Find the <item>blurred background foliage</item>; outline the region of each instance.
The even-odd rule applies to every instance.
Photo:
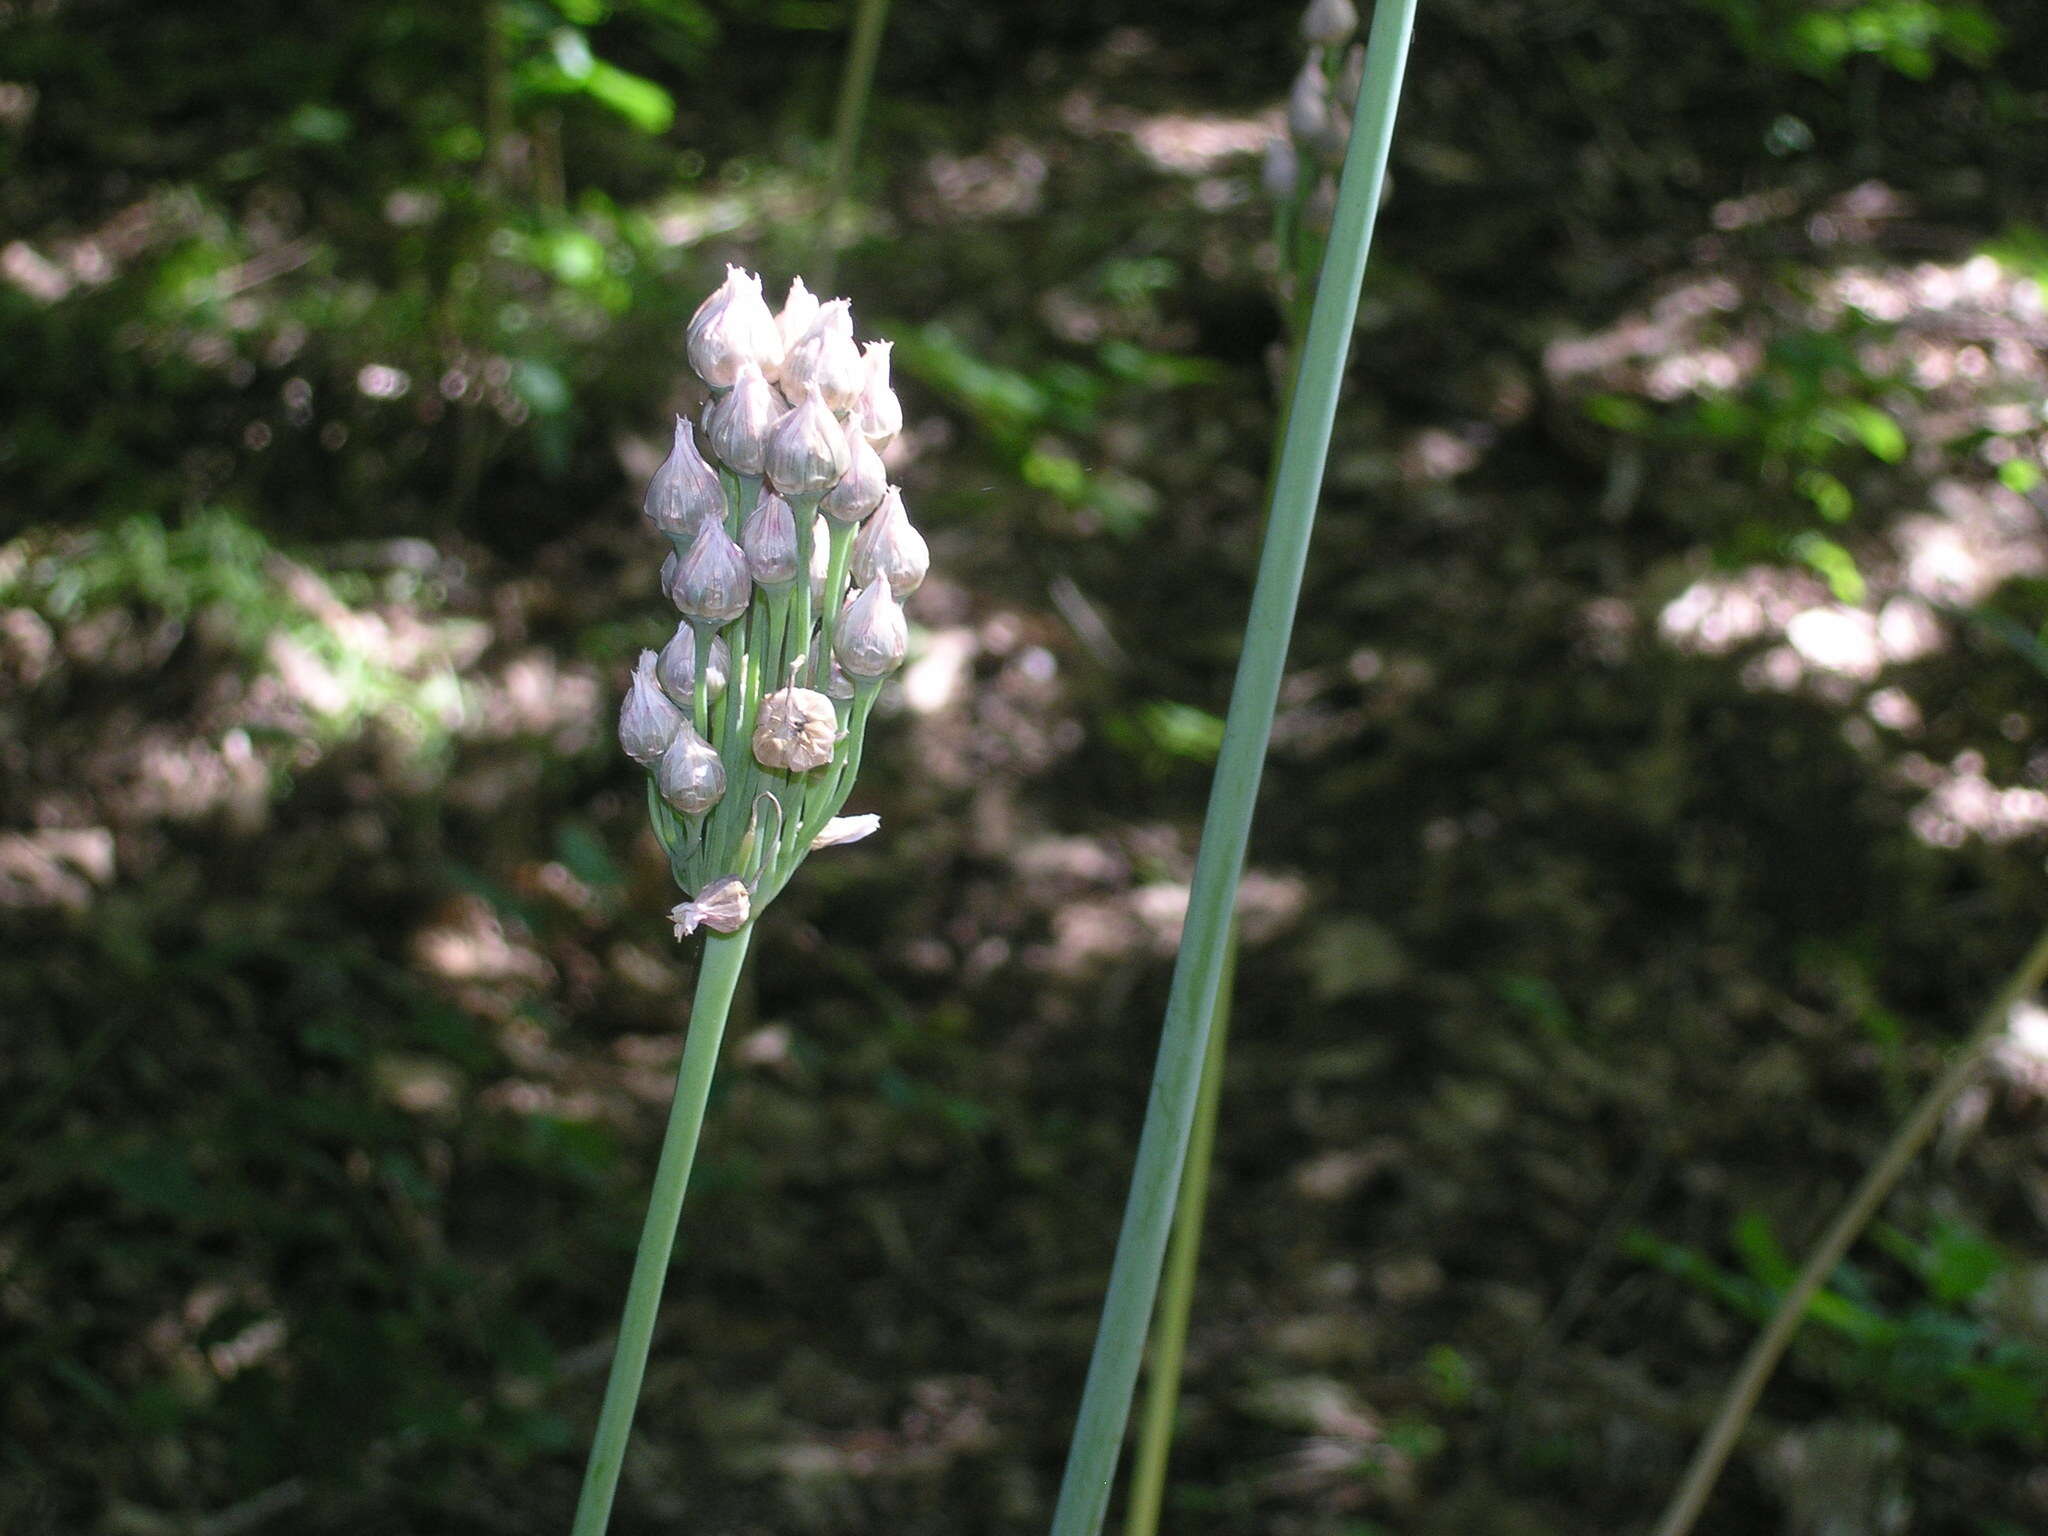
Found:
[[[689,965],[666,937],[664,876],[609,720],[632,653],[665,633],[634,505],[684,393],[679,326],[730,259],[783,281],[817,262],[826,130],[849,7],[835,0],[148,5],[14,0],[0,10],[0,1512],[7,1533],[530,1532],[565,1528],[675,1059]],[[2048,599],[2042,461],[2048,26],[2036,7],[1904,0],[1431,0],[1423,19],[1246,897],[1247,954],[1168,1524],[1182,1533],[1581,1532],[1645,1519],[1795,1257],[2039,920],[2048,757],[2036,740]],[[897,0],[840,271],[864,334],[892,334],[911,422],[896,470],[936,549],[916,644],[862,787],[885,835],[811,869],[772,916],[717,1101],[617,1525],[751,1533],[1022,1532],[1043,1526],[1106,1269],[1257,536],[1278,334],[1257,160],[1296,62],[1293,5],[1011,7]],[[1704,1530],[1817,1532],[1816,1488],[1864,1529],[2010,1533],[2048,1526],[2039,1454],[2048,1384],[2048,1018],[2031,1012],[1815,1314]]]

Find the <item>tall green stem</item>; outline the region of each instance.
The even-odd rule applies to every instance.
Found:
[[[1225,965],[1199,1087],[1195,1117],[1174,1220],[1162,1292],[1151,1336],[1145,1400],[1142,1406],[1124,1536],[1156,1536],[1163,1499],[1168,1461],[1178,1410],[1180,1380],[1197,1274],[1219,1106],[1236,959],[1237,933],[1234,923],[1227,941]]]
[[[730,1006],[743,965],[752,926],[730,935],[708,933],[700,966],[687,1039],[651,1197],[635,1259],[619,1336],[573,1525],[573,1536],[601,1536],[607,1527],[642,1382],[662,1290]]]
[[[1941,1077],[1928,1089],[1814,1247],[1739,1368],[1655,1530],[1655,1536],[1684,1536],[1690,1532],[1766,1383],[1805,1318],[1811,1302],[1940,1123],[1950,1104],[1980,1069],[1989,1046],[2008,1023],[2013,1007],[2048,981],[2048,930],[2044,930],[2032,949],[2002,985]]]
[[[1153,1087],[1103,1313],[1053,1521],[1053,1536],[1098,1536],[1106,1514],[1191,1131],[1200,1074],[1225,963],[1226,940],[1300,589],[1339,388],[1382,185],[1417,0],[1383,0],[1374,10],[1364,82],[1289,414],[1270,518],[1196,865],[1185,928],[1173,978]]]
[[[835,275],[843,210],[850,186],[853,167],[875,72],[888,9],[888,0],[859,0],[835,114],[818,279],[820,291],[829,295]]]

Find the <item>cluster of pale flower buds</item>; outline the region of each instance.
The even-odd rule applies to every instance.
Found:
[[[650,817],[687,899],[671,913],[679,939],[699,926],[734,933],[777,893],[809,851],[870,834],[877,818],[839,816],[857,774],[867,721],[883,680],[903,663],[909,639],[902,603],[925,579],[929,553],[886,474],[880,452],[902,428],[902,409],[890,382],[890,342],[857,345],[848,301],[819,302],[796,278],[780,311],[770,311],[758,277],[734,267],[688,323],[688,363],[713,393],[697,422],[678,417],[671,451],[646,490],[644,515],[671,544],[660,585],[683,617],[664,648],[642,652],[618,720],[621,746],[648,772]]]
[[[1328,231],[1337,192],[1335,171],[1341,165],[1350,141],[1351,119],[1363,78],[1364,47],[1350,42],[1359,21],[1352,0],[1310,0],[1300,27],[1308,46],[1303,65],[1290,87],[1285,132],[1269,141],[1263,175],[1264,187],[1277,205],[1295,211],[1310,229]]]

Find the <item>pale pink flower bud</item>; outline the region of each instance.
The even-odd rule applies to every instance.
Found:
[[[814,323],[821,307],[820,302],[808,289],[800,276],[792,278],[783,307],[777,314],[777,326],[786,350],[794,347]]]
[[[793,402],[803,390],[816,385],[829,409],[839,413],[851,406],[866,382],[865,366],[854,340],[849,301],[838,298],[821,306],[811,326],[787,352],[781,389]]]
[[[656,676],[663,690],[687,713],[693,709],[696,668],[696,641],[694,627],[687,620],[678,624],[675,633],[663,648],[657,661]],[[707,698],[716,698],[724,691],[730,667],[729,647],[722,637],[714,637],[711,644],[706,678]]]
[[[803,400],[784,414],[770,431],[765,466],[767,477],[777,491],[788,497],[814,497],[826,492],[848,468],[851,456],[846,435],[814,384],[806,386]]]
[[[870,813],[847,817],[830,818],[809,845],[812,851],[835,846],[840,846],[864,839],[878,830],[880,818],[875,814]]]
[[[1268,141],[1262,171],[1262,183],[1265,191],[1274,201],[1285,203],[1295,195],[1299,170],[1299,160],[1291,140],[1283,135],[1276,135]]]
[[[619,741],[626,754],[644,767],[654,766],[685,724],[682,713],[662,691],[656,677],[657,658],[652,650],[642,650],[620,712],[618,724]]]
[[[678,812],[692,817],[707,814],[724,796],[726,789],[725,769],[717,751],[686,720],[659,761],[656,778],[657,789],[664,800]]]
[[[912,593],[920,586],[929,568],[929,551],[925,540],[910,523],[898,488],[891,486],[878,509],[861,527],[852,546],[849,568],[855,584],[865,588],[885,579],[899,601]]]
[[[1312,52],[1291,85],[1287,114],[1288,131],[1298,143],[1305,147],[1318,148],[1325,138],[1330,116],[1328,83],[1317,57]]]
[[[908,636],[905,615],[886,580],[879,580],[861,590],[842,615],[835,640],[836,660],[853,679],[872,680],[887,676],[901,666],[907,652]]]
[[[752,580],[764,588],[780,588],[794,581],[799,567],[796,524],[793,510],[785,499],[769,491],[765,491],[742,527],[741,543]]]
[[[668,591],[673,603],[687,617],[709,625],[723,625],[743,613],[751,596],[751,579],[743,552],[727,534],[721,520],[707,517],[699,527],[695,540],[678,564]]]
[[[730,934],[744,926],[751,916],[751,893],[745,882],[736,876],[722,876],[706,884],[696,897],[673,908],[670,914],[678,941],[702,926],[719,933]]]
[[[721,291],[725,296],[723,303],[702,307],[686,333],[688,360],[695,371],[716,390],[734,386],[743,362],[752,361],[768,379],[776,378],[782,365],[784,349],[774,318],[762,297],[759,277],[730,265]]]
[[[710,405],[705,412],[705,434],[710,447],[727,466],[739,474],[753,476],[762,474],[768,434],[781,413],[780,402],[756,363],[750,359],[742,363],[733,388]]]
[[[850,412],[852,428],[879,450],[901,432],[903,424],[902,407],[890,383],[892,342],[874,340],[863,348],[865,377],[861,392]]]
[[[846,523],[856,523],[869,515],[879,506],[887,487],[886,472],[879,454],[866,438],[856,433],[849,433],[850,462],[845,472],[821,500],[819,508],[825,515]]]
[[[677,416],[671,452],[650,481],[643,503],[644,514],[660,532],[677,539],[691,540],[702,520],[723,518],[725,507],[723,489],[716,470],[705,460],[697,446],[694,429],[685,418]]]
[[[752,738],[753,754],[763,766],[800,774],[832,761],[838,738],[837,716],[831,701],[822,693],[792,685],[771,694],[762,700]]]
[[[1358,15],[1351,0],[1310,0],[1303,17],[1301,26],[1304,37],[1314,45],[1333,46],[1341,44],[1355,32],[1358,24]]]

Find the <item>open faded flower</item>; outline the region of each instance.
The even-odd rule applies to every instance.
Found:
[[[751,894],[745,882],[736,876],[724,876],[712,881],[694,898],[676,906],[670,914],[678,940],[687,937],[701,926],[722,934],[736,933],[751,917]]]
[[[873,834],[879,828],[880,816],[869,813],[850,817],[838,817],[828,821],[820,832],[813,837],[809,845],[812,851],[857,842]]]
[[[752,739],[753,755],[764,767],[802,774],[832,761],[838,736],[837,717],[830,698],[809,688],[790,686],[771,694],[762,701]]]

